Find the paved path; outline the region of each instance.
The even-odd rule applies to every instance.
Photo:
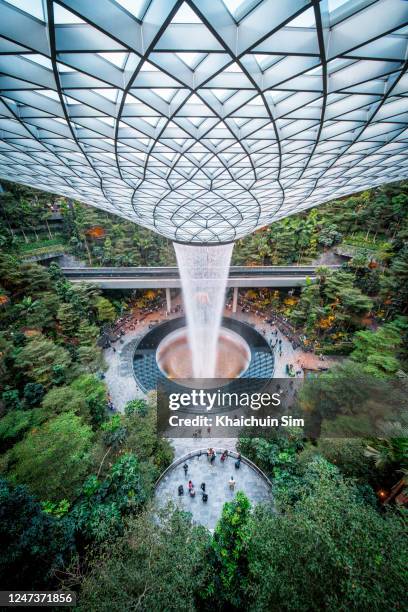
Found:
[[[164,306],[161,310],[153,312],[140,321],[141,315],[135,314],[135,321],[138,317],[139,321],[135,330],[127,330],[125,334],[122,338],[123,344],[119,341],[115,342],[112,347],[104,350],[104,356],[108,368],[105,374],[105,381],[108,387],[114,406],[119,412],[123,412],[127,402],[136,399],[142,399],[146,397],[144,393],[138,386],[134,377],[133,370],[133,355],[135,347],[140,338],[148,331],[150,322],[159,320],[160,321],[180,316],[180,313],[167,316]]]
[[[119,342],[114,343],[115,351],[112,347],[104,350],[104,355],[108,368],[105,374],[105,381],[108,387],[112,402],[116,410],[123,412],[127,402],[137,398],[141,398],[145,397],[142,391],[136,383],[133,373],[133,351],[138,340],[143,334],[142,329],[135,331],[130,331],[123,337],[124,343],[122,346]]]
[[[193,521],[203,525],[210,529],[214,528],[221,514],[222,508],[225,502],[230,501],[235,497],[237,491],[243,491],[250,500],[253,505],[265,502],[273,502],[270,488],[254,469],[242,462],[239,469],[235,469],[235,459],[229,456],[223,464],[218,454],[213,466],[208,461],[206,455],[201,455],[187,460],[188,470],[187,476],[185,476],[183,466],[179,465],[169,471],[160,483],[156,491],[156,499],[160,506],[165,506],[170,500],[183,510],[191,512]],[[208,501],[204,504],[200,487],[201,482],[205,482]],[[188,480],[193,482],[196,493],[195,497],[191,497],[188,492]],[[236,483],[235,490],[230,490],[228,482],[232,475]],[[178,496],[178,485],[183,485],[184,495]]]
[[[253,504],[273,502],[270,488],[254,469],[242,462],[239,470],[235,470],[235,459],[229,458],[222,464],[218,455],[213,467],[207,460],[206,455],[188,459],[188,473],[186,477],[182,465],[177,466],[167,474],[160,483],[156,492],[156,499],[160,505],[165,506],[170,500],[184,510],[191,512],[193,521],[213,530],[220,517],[224,503],[233,499],[237,491],[243,491]],[[116,409],[122,413],[127,402],[133,399],[146,397],[143,392],[137,385],[133,373],[133,355],[136,343],[147,332],[150,322],[169,318],[163,309],[154,312],[137,325],[135,330],[130,330],[122,337],[123,343],[115,342],[116,353],[111,347],[105,351],[105,358],[109,365],[106,375],[106,382]],[[304,374],[298,363],[306,363],[306,359],[315,361],[314,365],[319,364],[318,357],[310,353],[305,353],[300,349],[294,350],[290,341],[273,325],[266,323],[265,316],[253,312],[232,314],[230,309],[226,309],[224,314],[254,325],[272,345],[281,339],[281,352],[275,348],[275,378],[286,378],[286,364],[292,363],[303,378]],[[171,440],[176,459],[192,451],[210,447],[226,450],[236,450],[237,438],[214,438],[206,430],[201,439],[180,438]],[[190,479],[194,482],[196,493],[195,497],[190,497],[187,484]],[[208,501],[204,504],[200,484],[205,481]],[[236,482],[235,490],[230,490],[228,482],[232,474]],[[182,483],[185,495],[178,496],[178,488]],[[179,317],[180,312],[169,317]]]
[[[119,341],[114,344],[116,352],[111,347],[103,352],[109,369],[105,373],[107,385],[114,405],[119,412],[123,412],[127,402],[133,399],[146,397],[144,393],[138,386],[133,375],[133,354],[136,343],[147,331],[149,324],[153,321],[160,321],[180,316],[180,312],[167,316],[164,308],[150,314],[132,330],[127,331],[123,338],[123,345]],[[282,340],[282,354],[275,348],[275,378],[286,378],[286,364],[293,363],[295,370],[301,370],[300,376],[303,377],[303,372],[299,363],[313,363],[313,367],[330,365],[334,360],[327,359],[322,363],[319,358],[311,353],[305,353],[300,349],[294,350],[290,341],[274,326],[265,322],[265,315],[257,315],[253,312],[232,314],[230,309],[225,309],[225,316],[233,316],[240,320],[254,325],[259,332],[263,333],[268,341],[273,344],[278,340]],[[177,458],[195,449],[207,446],[235,450],[237,440],[233,438],[214,439],[207,435],[208,439],[192,439],[188,438],[172,439],[176,459]],[[179,300],[174,300],[173,307],[177,304]],[[277,337],[272,333],[277,330]]]
[[[284,378],[288,377],[286,370],[286,364],[292,363],[297,370],[302,370],[296,362],[303,353],[301,349],[294,350],[291,343],[286,336],[281,333],[277,326],[268,324],[265,320],[271,318],[262,314],[257,315],[253,312],[246,313],[238,312],[235,317],[240,320],[254,325],[259,333],[260,331],[272,346],[276,343],[276,347],[274,351],[274,378]],[[281,340],[281,345],[282,354],[280,354],[279,347],[279,340]],[[231,315],[231,311],[227,311],[226,314]],[[275,337],[274,332],[278,332]],[[303,378],[303,370],[301,375]]]

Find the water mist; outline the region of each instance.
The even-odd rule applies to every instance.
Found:
[[[188,336],[192,357],[192,370],[195,378],[215,378],[217,355],[217,347],[223,311],[224,301],[233,244],[206,246],[197,246],[174,243],[175,250],[181,279],[184,307],[186,315]]]

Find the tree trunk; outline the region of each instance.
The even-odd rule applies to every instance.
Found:
[[[397,495],[402,489],[405,485],[405,480],[406,479],[402,478],[392,487],[390,494],[384,501],[384,505],[390,503]]]
[[[85,248],[87,252],[89,263],[91,267],[93,264],[92,258],[91,255],[87,241],[85,235],[84,237],[84,242]]]
[[[49,235],[52,240],[53,236],[50,230],[50,229],[47,219],[45,219],[46,224],[48,232]]]

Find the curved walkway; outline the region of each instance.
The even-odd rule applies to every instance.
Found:
[[[108,368],[105,374],[105,380],[115,408],[118,412],[123,412],[127,402],[133,399],[146,397],[144,393],[136,383],[133,372],[133,352],[138,339],[144,335],[149,328],[149,324],[180,316],[180,312],[166,316],[165,307],[144,317],[141,322],[141,316],[133,315],[140,320],[135,329],[125,329],[125,334],[122,338],[123,343],[118,341],[114,345],[115,350],[108,348],[104,352]],[[314,366],[320,365],[331,366],[336,360],[332,358],[326,358],[324,362],[320,363],[319,358],[312,353],[305,353],[299,348],[295,350],[287,337],[282,334],[276,326],[267,323],[265,314],[240,311],[233,315],[230,309],[226,308],[224,314],[254,325],[259,332],[264,334],[266,339],[273,344],[281,338],[282,355],[275,349],[275,378],[287,378],[286,363],[293,363],[296,370],[300,370],[303,378],[303,371],[301,365],[313,361]],[[196,449],[207,442],[186,438],[172,439],[172,443],[176,458]],[[236,439],[215,439],[208,435],[208,446],[219,447],[230,450],[235,450],[236,444]],[[180,297],[174,300],[174,306],[180,302]],[[276,329],[277,336],[272,335]]]
[[[200,449],[178,459],[166,470],[157,483],[155,494],[158,505],[162,507],[171,502],[184,511],[191,512],[193,521],[213,530],[220,517],[224,503],[233,500],[237,491],[243,491],[249,499],[253,505],[273,502],[270,482],[260,470],[245,458],[242,458],[239,469],[235,469],[236,453],[232,453],[224,462],[219,461],[222,450],[218,449],[215,462],[211,465],[208,460],[205,449]],[[196,493],[195,497],[190,496],[188,490],[189,479],[193,482]],[[204,503],[200,484],[205,482],[205,491],[208,496],[208,501]],[[228,483],[232,475],[236,482],[235,489],[231,490]],[[178,489],[179,485],[183,485],[184,495],[178,496]],[[186,476],[183,467],[185,462],[188,466],[188,471]]]

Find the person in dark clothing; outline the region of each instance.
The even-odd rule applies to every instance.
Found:
[[[187,476],[188,470],[188,465],[186,462],[183,466],[184,471],[185,475],[186,476]]]
[[[179,485],[178,490],[178,495],[180,496],[184,495],[184,490],[183,485]]]
[[[204,482],[202,482],[200,486],[201,490],[204,492],[205,492],[206,486]]]

